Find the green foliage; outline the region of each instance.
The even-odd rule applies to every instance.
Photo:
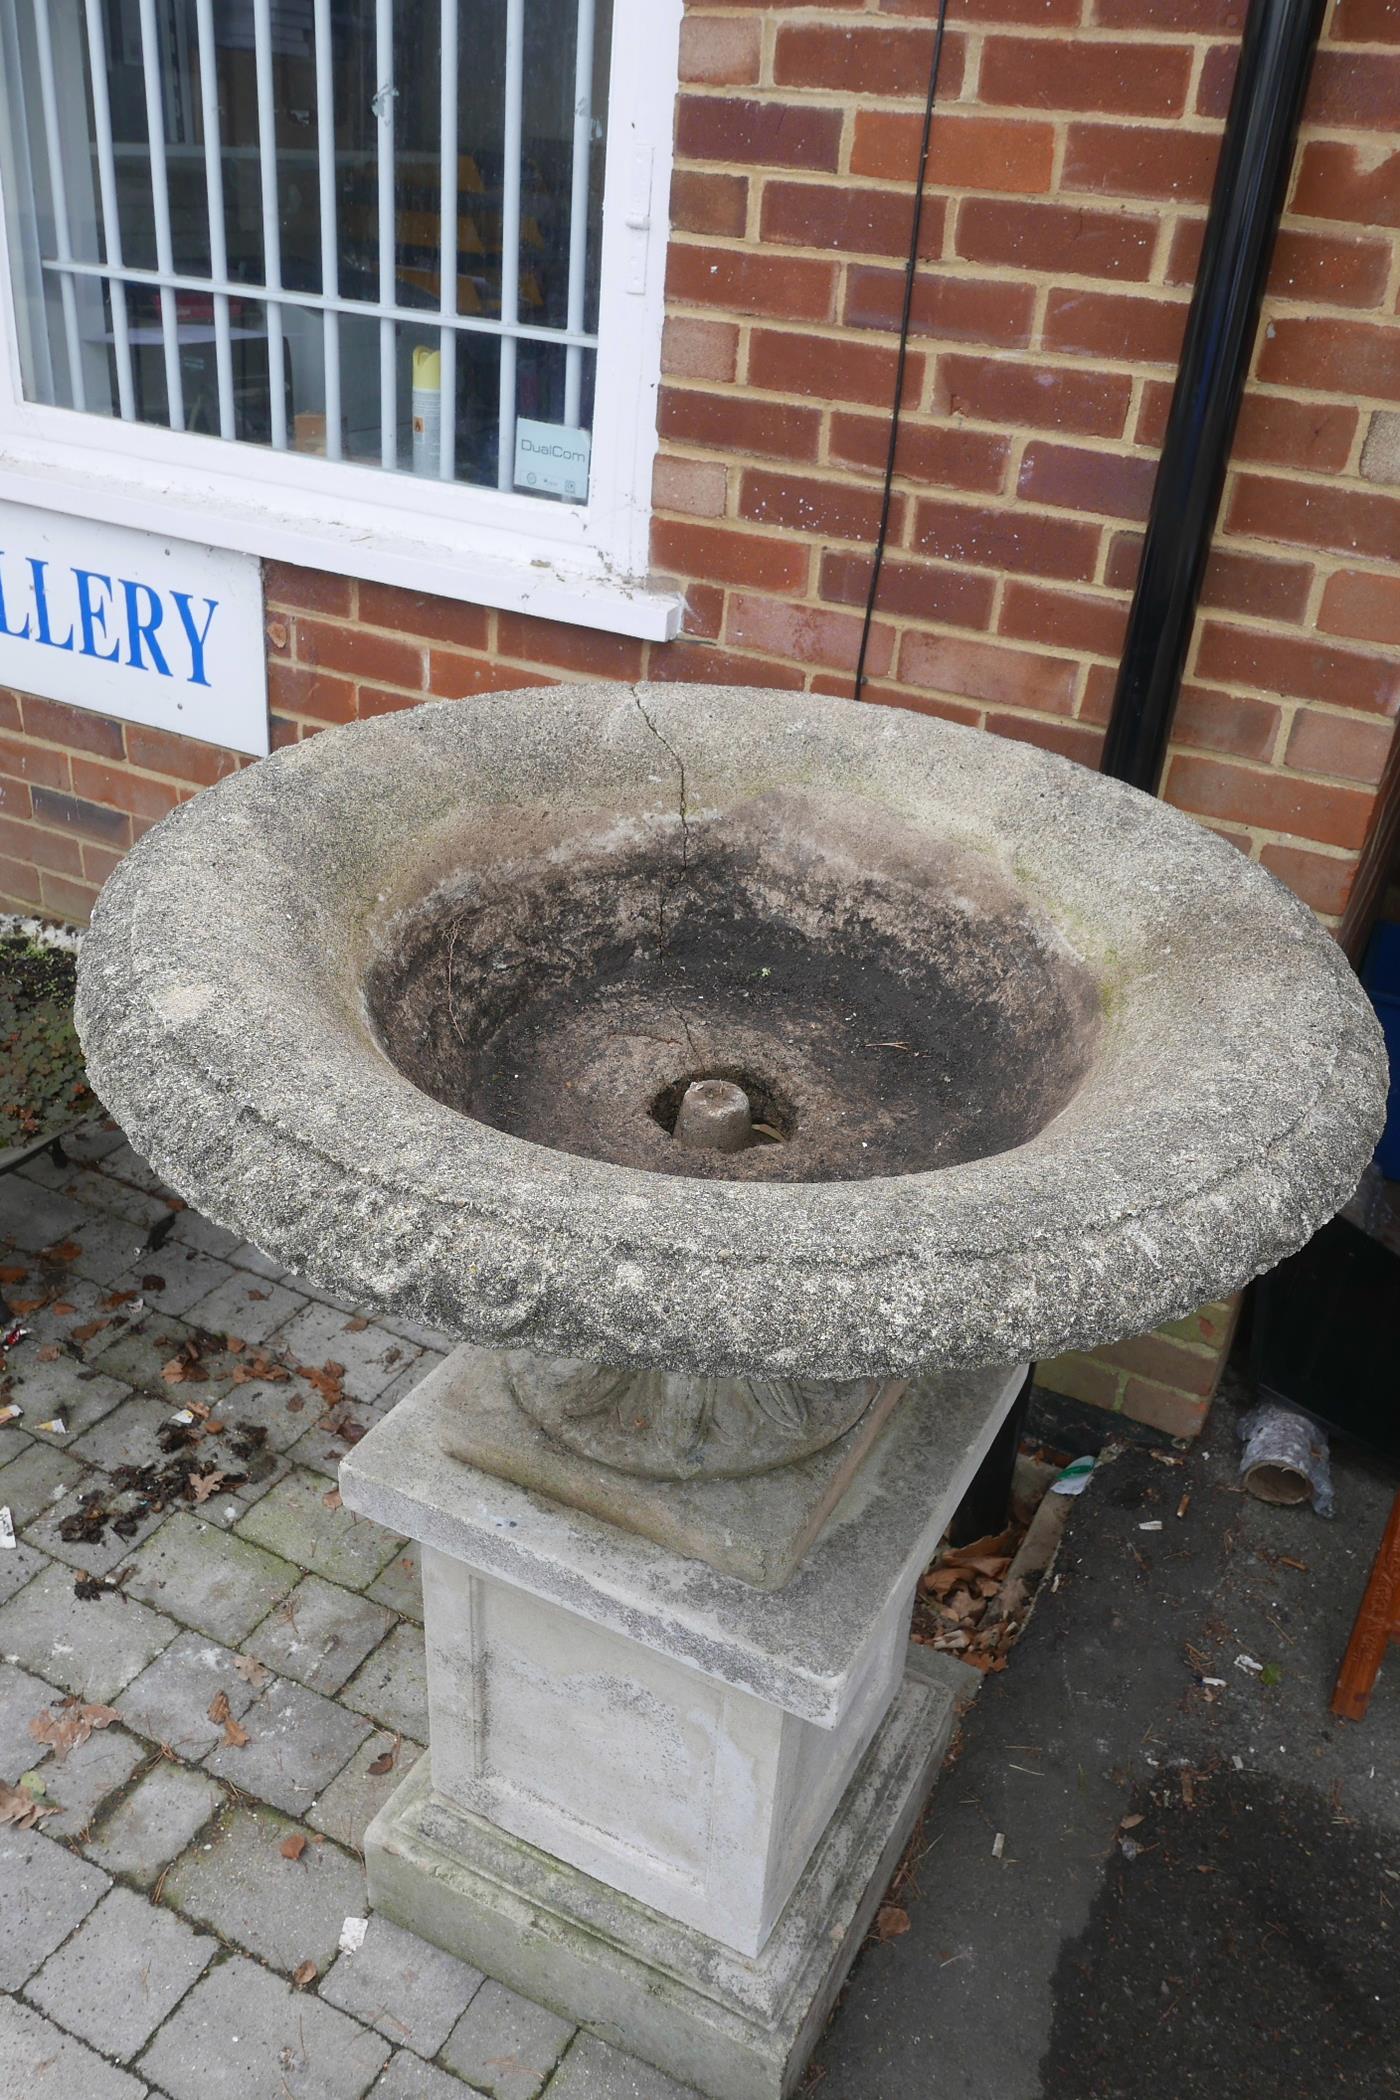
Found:
[[[82,1054],[73,1026],[74,956],[17,937],[0,940],[0,1151],[68,1128],[92,1108],[93,1099],[87,1082]]]

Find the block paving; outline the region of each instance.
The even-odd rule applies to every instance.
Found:
[[[0,1779],[48,1811],[32,1827],[0,1822],[0,2094],[51,2091],[84,2100],[685,2100],[680,2086],[368,1910],[361,1846],[366,1826],[421,1753],[428,1725],[417,1547],[342,1509],[333,1485],[337,1458],[448,1350],[449,1338],[413,1323],[369,1320],[282,1272],[256,1249],[177,1203],[110,1124],[97,1120],[0,1182],[0,1292],[26,1334],[0,1360],[0,1402],[23,1410],[0,1428],[0,1504],[11,1512],[17,1544],[0,1551]],[[174,1495],[135,1524],[79,1526],[82,1510],[128,1511],[135,1498],[117,1469],[170,1465],[159,1439],[189,1409],[202,1501]],[[87,1707],[93,1726],[65,1751],[31,1728],[71,1726]],[[342,1950],[346,1919],[369,1919],[362,1945]],[[245,1425],[264,1431],[238,1459],[231,1447]]]

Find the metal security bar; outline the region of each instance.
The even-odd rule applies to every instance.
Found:
[[[95,123],[105,252],[107,263],[120,273],[123,255],[108,84],[108,61],[102,0],[86,0],[86,26]],[[135,393],[126,286],[118,274],[109,283],[119,407],[122,420],[133,421],[135,416]]]

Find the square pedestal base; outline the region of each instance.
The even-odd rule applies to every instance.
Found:
[[[426,1754],[373,1822],[364,1841],[371,1901],[385,1915],[677,2079],[721,2100],[783,2100],[795,2087],[937,1773],[954,1721],[954,1687],[969,1674],[927,1650],[911,1646],[901,1687],[760,1956],[749,1960],[435,1795]]]

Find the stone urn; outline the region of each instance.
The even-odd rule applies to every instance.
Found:
[[[720,2100],[774,2100],[791,2091],[938,1766],[953,1708],[944,1660],[907,1644],[916,1579],[1037,1357],[1134,1334],[1233,1289],[1301,1244],[1350,1196],[1381,1127],[1387,1074],[1377,1026],[1343,956],[1305,908],[1234,848],[1152,799],[1033,749],[908,713],[774,691],[599,685],[440,704],[322,734],[227,780],[176,811],[129,854],[106,887],[81,954],[78,1021],[93,1084],[135,1143],[190,1202],[343,1299],[426,1318],[463,1345],[369,1432],[341,1468],[344,1503],[423,1543],[431,1746],[366,1838],[372,1900],[394,1918]]]

